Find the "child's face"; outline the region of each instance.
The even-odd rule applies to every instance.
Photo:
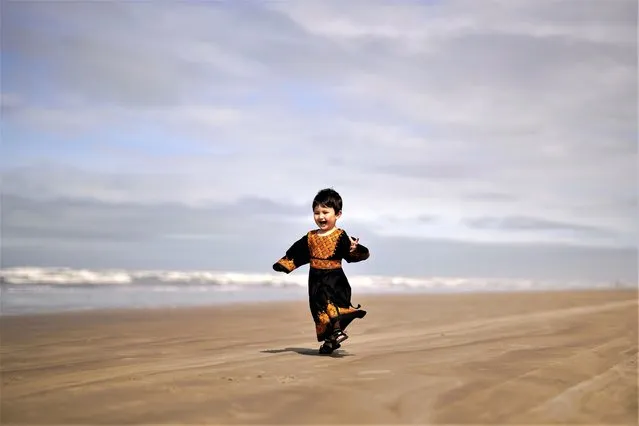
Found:
[[[341,216],[341,212],[335,212],[333,208],[324,206],[317,206],[314,210],[314,220],[317,225],[321,231],[328,231],[335,227],[337,219]]]

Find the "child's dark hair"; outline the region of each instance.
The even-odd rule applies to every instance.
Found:
[[[334,209],[335,213],[338,213],[342,211],[343,203],[341,196],[338,192],[331,188],[326,188],[319,191],[315,197],[312,204],[312,208],[314,211],[316,207],[320,206]]]

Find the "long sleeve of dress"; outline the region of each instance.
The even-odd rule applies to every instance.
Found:
[[[370,252],[368,248],[362,244],[358,244],[355,251],[351,252],[350,249],[350,238],[344,230],[342,237],[342,241],[340,241],[340,250],[342,254],[343,259],[348,263],[353,263],[363,261],[370,257]]]
[[[308,244],[308,236],[305,235],[294,243],[291,246],[286,252],[284,256],[277,261],[273,266],[273,269],[278,272],[289,273],[298,268],[310,262],[310,254]]]

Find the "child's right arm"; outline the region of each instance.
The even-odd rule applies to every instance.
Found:
[[[288,249],[283,257],[282,257],[272,266],[274,270],[278,272],[289,273],[301,266],[302,266],[310,262],[310,254],[308,246],[308,235],[305,235],[298,240]]]

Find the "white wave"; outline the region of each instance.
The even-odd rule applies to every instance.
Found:
[[[222,271],[189,271],[135,270],[114,269],[96,270],[63,268],[16,267],[0,269],[0,277],[3,282],[10,284],[86,285],[172,284],[163,291],[174,291],[175,285],[192,287],[196,285],[215,286],[228,291],[238,291],[245,288],[256,287],[286,287],[290,286],[305,287],[307,283],[307,274],[303,272],[287,275],[279,273],[246,273]],[[550,280],[475,278],[451,277],[411,277],[349,274],[349,281],[354,289],[369,290],[416,289],[451,291],[469,291],[478,290],[487,291],[565,289],[630,287],[621,283],[609,282],[554,281]]]
[[[280,274],[258,274],[212,271],[175,271],[153,270],[120,270],[116,269],[98,270],[76,269],[63,267],[53,268],[25,267],[17,267],[0,269],[0,277],[5,282],[11,284],[133,284],[137,283],[210,284],[222,286],[245,285],[291,286],[289,285],[305,286],[308,278],[303,274],[286,275]]]
[[[13,284],[40,284],[44,283],[49,284],[130,284],[133,280],[131,274],[123,270],[107,270],[95,271],[84,269],[56,268],[48,268],[29,267],[25,268],[8,268],[0,270],[0,276],[5,282]]]

